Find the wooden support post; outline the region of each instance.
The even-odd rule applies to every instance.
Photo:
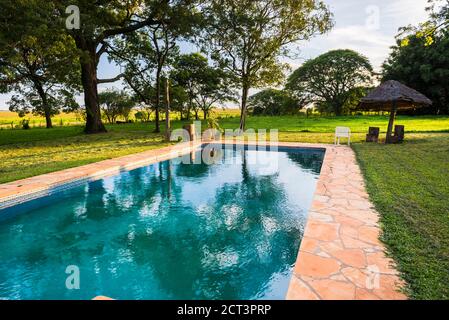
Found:
[[[392,132],[393,130],[393,125],[394,123],[397,110],[397,104],[396,100],[393,104],[392,109],[390,115],[388,127],[386,139],[386,144],[391,143]]]
[[[170,85],[168,77],[166,80],[166,95],[165,93],[166,99],[165,118],[165,137],[166,141],[170,141],[171,132],[170,113]]]

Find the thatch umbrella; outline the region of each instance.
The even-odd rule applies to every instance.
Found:
[[[391,112],[387,133],[386,143],[390,142],[395,117],[398,110],[404,110],[413,109],[430,105],[432,105],[432,101],[422,94],[417,91],[406,86],[397,81],[391,80],[382,84],[371,92],[364,98],[361,101],[358,107],[363,110],[378,111],[387,111]]]

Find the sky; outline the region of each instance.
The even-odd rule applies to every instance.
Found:
[[[427,16],[425,9],[428,0],[323,0],[329,6],[334,15],[335,26],[329,33],[315,37],[311,41],[299,43],[295,49],[295,59],[284,59],[294,69],[300,66],[304,61],[318,56],[330,50],[339,49],[352,49],[368,57],[376,71],[380,71],[382,63],[389,55],[390,47],[394,45],[398,28],[411,24],[415,25],[426,20]],[[111,78],[120,73],[120,68],[108,62],[104,55],[99,65],[99,78]],[[2,94],[0,98],[0,110],[7,110],[8,107],[6,103],[10,98],[12,94]],[[120,83],[101,85],[99,91],[104,90],[110,87],[121,87]],[[192,46],[182,45],[180,51],[187,52],[192,51]],[[78,97],[79,102],[82,102],[82,97]]]

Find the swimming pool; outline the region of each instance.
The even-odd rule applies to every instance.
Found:
[[[98,295],[106,295],[118,299],[284,299],[298,251],[324,156],[324,150],[283,148],[276,151],[247,149],[241,151],[234,147],[219,152],[226,156],[212,163],[202,161],[204,154],[199,150],[189,156],[195,163],[182,163],[179,158],[124,172],[118,175],[84,183],[0,211],[0,299],[90,299]],[[66,266],[77,266],[80,271],[80,290],[66,289]]]

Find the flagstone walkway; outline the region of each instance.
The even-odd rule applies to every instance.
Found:
[[[355,155],[351,148],[344,146],[326,146],[326,153],[320,177],[296,264],[286,299],[322,299],[341,300],[364,299],[372,300],[384,299],[388,300],[397,299],[407,299],[399,290],[403,284],[400,280],[392,260],[386,257],[384,245],[379,241],[380,232],[379,221],[379,215],[370,202],[361,172],[356,162]]]

